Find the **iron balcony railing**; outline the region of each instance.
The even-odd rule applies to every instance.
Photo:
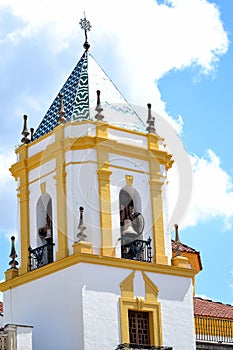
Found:
[[[125,344],[121,344],[115,349],[118,350],[170,350],[174,349],[172,347],[164,346],[160,346],[142,345],[131,344],[123,343]]]
[[[196,340],[199,341],[205,341],[221,343],[232,343],[233,345],[233,320],[207,317],[195,316],[195,324]]]
[[[151,237],[146,240],[137,240],[139,239],[127,241],[126,238],[123,241],[122,239],[121,254],[122,258],[147,262],[151,262],[152,260],[152,256]]]
[[[33,248],[29,247],[29,254],[30,270],[34,270],[50,263],[53,262],[53,246],[56,244],[52,243],[49,242],[39,247],[32,249]]]

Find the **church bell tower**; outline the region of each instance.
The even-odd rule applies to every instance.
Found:
[[[17,194],[20,217],[19,228],[19,267],[15,263],[5,273],[6,280],[0,284],[4,299],[4,323],[9,323],[33,325],[34,350],[77,349],[93,350],[100,349],[154,349],[195,350],[195,342],[193,329],[192,280],[195,273],[188,265],[187,259],[180,256],[172,257],[171,240],[164,224],[164,209],[163,196],[167,172],[173,163],[172,155],[167,152],[163,139],[156,133],[156,123],[150,104],[147,105],[148,117],[146,124],[122,95],[92,56],[87,38],[91,23],[84,18],[79,22],[85,33],[84,53],[56,97],[36,130],[29,133],[27,115],[24,120],[21,144],[16,150],[17,160],[10,170],[17,182]]]

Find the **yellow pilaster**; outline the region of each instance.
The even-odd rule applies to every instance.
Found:
[[[20,233],[19,237],[21,237],[20,247],[21,249],[20,253],[21,259],[21,263],[19,269],[19,275],[23,275],[29,271],[29,253],[28,249],[30,244],[30,231],[29,208],[29,195],[28,172],[27,166],[28,150],[28,145],[23,145],[17,151],[20,164],[19,177],[19,181],[18,196],[19,200],[20,220]],[[8,272],[7,278],[11,278],[10,277]]]
[[[79,242],[77,242],[72,245],[73,249],[73,253],[76,254],[91,254],[93,253],[92,244],[91,242],[81,241]]]
[[[168,264],[168,259],[165,253],[164,228],[163,218],[162,195],[161,186],[162,188],[163,182],[159,179],[161,178],[160,169],[160,164],[156,158],[155,158],[151,152],[149,161],[150,163],[150,188],[152,211],[153,228],[154,256],[154,262],[161,264]],[[150,134],[148,136],[148,150],[150,151],[158,149],[158,136]]]
[[[154,257],[154,262],[157,263],[166,264],[168,263],[168,259],[165,253],[164,230],[163,216],[162,199],[161,189],[162,183],[156,179],[152,179],[150,182],[151,201],[152,205],[152,215],[153,225]]]
[[[96,124],[96,134],[98,141],[103,141],[108,139],[108,123],[100,121],[99,120]]]
[[[55,177],[56,182],[57,204],[57,219],[58,241],[58,249],[56,253],[56,260],[59,260],[68,256],[69,254],[68,248],[67,231],[67,209],[66,186],[66,177],[65,166],[64,161],[65,161],[63,145],[64,131],[63,125],[60,125],[56,131],[56,142],[58,142],[58,149],[56,153],[56,173]]]
[[[172,258],[171,261],[173,266],[181,267],[184,268],[188,268],[189,266],[188,258],[183,256],[176,256]]]
[[[104,142],[108,142],[108,124],[100,121],[96,125],[97,147],[97,151],[98,171],[97,169],[99,191],[100,209],[100,218],[101,236],[101,240],[100,255],[105,256],[115,256],[115,249],[112,243],[112,230],[111,207],[110,184],[110,177],[113,172],[109,170],[108,159],[108,152],[104,146]]]
[[[148,149],[151,150],[158,150],[159,148],[158,143],[159,139],[158,135],[154,134],[150,134],[150,132],[147,136],[148,144]]]
[[[28,185],[25,185],[23,189],[20,185],[20,192],[18,195],[19,199],[20,211],[20,234],[21,240],[20,244],[21,250],[21,264],[19,270],[19,275],[21,275],[29,271],[29,249],[28,251],[30,244],[30,230],[29,225],[30,227],[29,218],[29,196]],[[21,180],[23,178],[20,178],[20,182]]]
[[[19,273],[19,270],[17,269],[10,269],[6,271],[5,272],[5,280],[8,281],[13,279],[14,278],[18,277]]]
[[[110,177],[112,173],[108,168],[108,166],[105,166],[97,170],[99,187],[100,209],[100,215],[101,237],[101,243],[100,254],[103,256],[115,256],[115,250],[112,243],[112,229],[111,210],[110,187]]]

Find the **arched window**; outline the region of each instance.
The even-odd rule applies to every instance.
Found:
[[[53,235],[52,214],[52,201],[49,195],[46,193],[41,196],[38,201],[37,206],[37,230],[39,239],[41,243],[52,242],[53,240]]]
[[[138,260],[145,261],[151,261],[151,254],[150,241],[144,241],[142,235],[144,227],[144,219],[141,213],[141,202],[140,197],[137,191],[132,187],[125,186],[120,192],[119,196],[120,214],[121,240],[121,257],[128,259]]]
[[[133,221],[133,217],[135,209],[134,208],[134,202],[129,192],[124,189],[123,188],[120,192],[120,224],[122,228],[124,225],[124,221],[127,219]]]
[[[53,262],[53,245],[54,247],[53,238],[53,232],[52,209],[52,201],[50,197],[47,193],[42,194],[37,203],[37,208],[36,206],[37,214],[37,247],[33,248],[29,247],[30,257],[30,270],[33,270]]]
[[[141,213],[141,200],[139,195],[137,191],[132,187],[125,186],[120,192],[119,196],[120,212],[120,218],[121,234],[126,237],[133,238],[137,237],[141,235],[144,227],[143,219]],[[143,228],[142,226],[143,223]]]

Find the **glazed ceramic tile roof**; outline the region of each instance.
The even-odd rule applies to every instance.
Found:
[[[118,89],[88,51],[85,51],[79,61],[61,89],[41,122],[34,135],[34,140],[50,132],[57,125],[57,121],[59,108],[59,93],[63,93],[63,101],[65,112],[66,112],[65,117],[68,122],[84,120],[95,120],[96,93],[97,89],[101,91],[101,103],[104,109],[103,113],[104,117],[104,120],[110,124],[132,130],[145,132],[146,130],[145,126],[143,122]]]

